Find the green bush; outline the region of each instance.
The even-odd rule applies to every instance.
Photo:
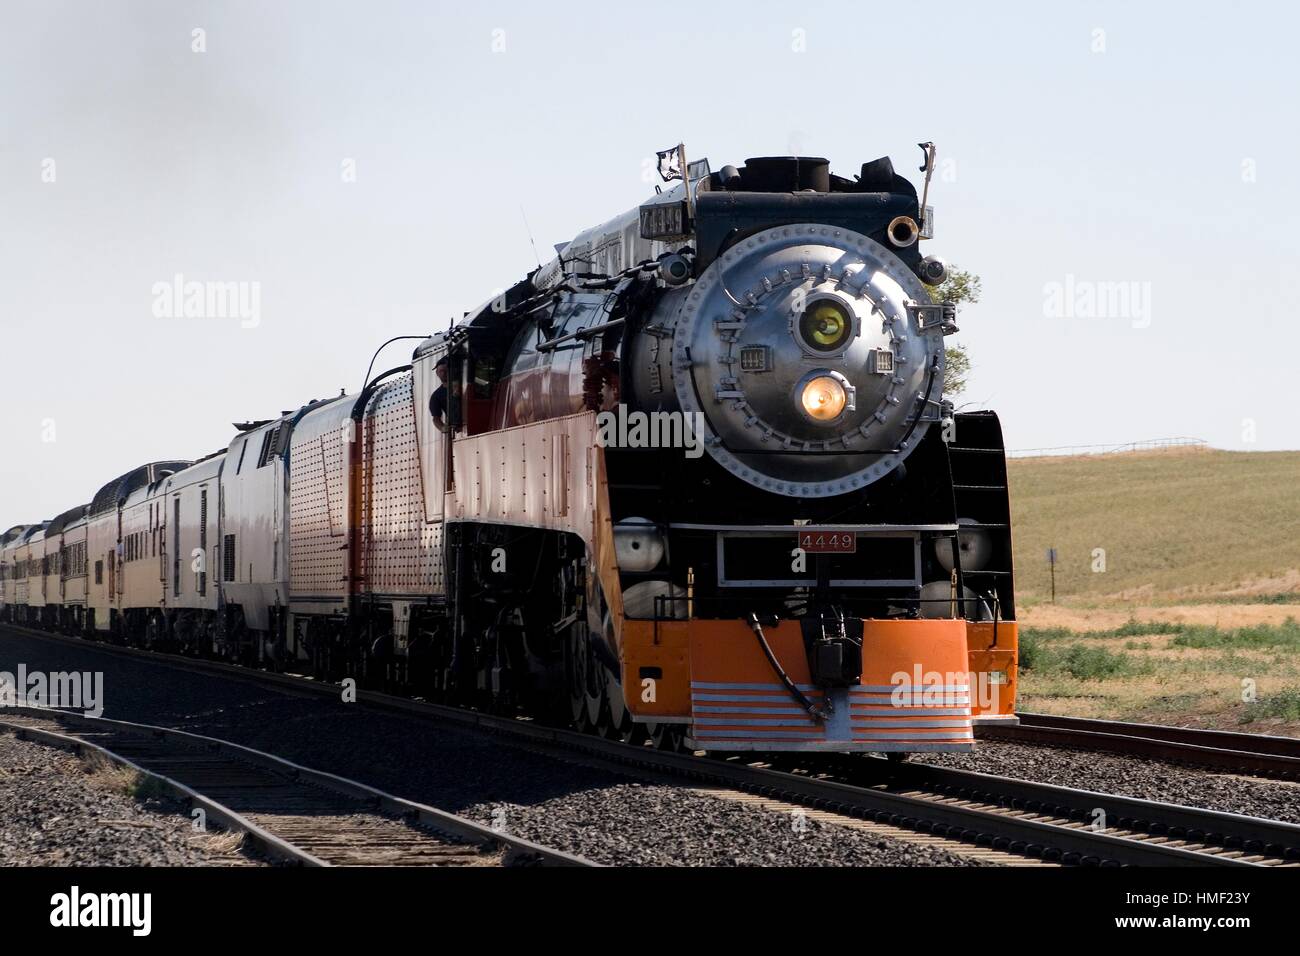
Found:
[[[1020,631],[1018,639],[1018,664],[1020,670],[1046,669],[1048,654],[1041,632],[1037,629],[1027,629]]]
[[[1177,623],[1161,622],[1141,622],[1131,619],[1123,625],[1111,632],[1112,636],[1121,637],[1131,637],[1183,633],[1186,629],[1186,625]]]
[[[1081,680],[1100,679],[1131,674],[1137,671],[1131,659],[1126,655],[1112,652],[1104,648],[1076,644],[1070,647],[1063,655],[1062,666],[1071,676]]]
[[[1172,639],[1171,645],[1192,648],[1300,648],[1300,626],[1294,618],[1289,617],[1280,625],[1261,624],[1230,630],[1222,630],[1213,626],[1188,627]]]
[[[1057,627],[1027,627],[1020,630],[1021,641],[1028,635],[1041,642],[1053,640],[1075,638],[1081,635],[1065,627],[1055,626]]]
[[[1271,695],[1260,698],[1248,704],[1241,718],[1241,723],[1250,723],[1256,720],[1270,718],[1280,718],[1290,721],[1300,721],[1300,689],[1290,688]]]

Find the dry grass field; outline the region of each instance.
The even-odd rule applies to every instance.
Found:
[[[1113,455],[1012,460],[1010,478],[1022,652],[1021,708],[1025,710],[1226,728],[1300,736],[1300,461],[1300,452],[1248,453],[1181,449]],[[1050,602],[1046,549],[1058,551],[1056,604]]]

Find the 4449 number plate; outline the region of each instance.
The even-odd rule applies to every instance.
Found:
[[[802,531],[797,534],[798,547],[807,553],[856,553],[856,532],[835,532],[818,530],[816,531]]]

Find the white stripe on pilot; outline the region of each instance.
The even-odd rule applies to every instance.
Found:
[[[793,727],[805,726],[811,728],[816,726],[811,718],[806,718],[802,720],[793,720],[783,717],[755,718],[695,717],[692,722],[693,726],[709,725],[718,726],[753,726],[776,727],[786,726]]]
[[[948,728],[963,728],[969,730],[970,726],[970,720],[925,720],[921,719],[905,721],[892,721],[873,719],[867,719],[860,721],[854,717],[854,730],[874,730],[880,728],[935,727]]]
[[[912,712],[927,716],[967,716],[971,713],[968,707],[943,708],[939,707],[865,707],[851,704],[851,713],[854,717],[863,716],[905,716]]]
[[[789,703],[792,699],[789,694],[771,695],[736,695],[714,694],[692,694],[692,701],[728,702],[747,703],[753,702],[758,703]]]
[[[961,704],[969,704],[970,700],[968,695],[962,694],[925,695],[917,694],[902,696],[896,699],[890,696],[882,695],[850,695],[850,701],[853,705],[868,704],[896,704],[900,706],[908,704],[942,706],[951,706]]]
[[[959,731],[952,735],[949,731],[926,730],[920,730],[912,734],[892,734],[888,730],[879,735],[869,727],[853,727],[857,732],[852,739],[860,741],[865,740],[974,740],[969,731]]]
[[[693,708],[695,713],[710,713],[715,714],[738,713],[791,715],[799,716],[807,712],[800,706],[782,707],[756,707],[734,706],[697,706]],[[889,711],[894,714],[897,711]]]
[[[732,739],[782,739],[815,740],[823,739],[819,733],[792,731],[711,731],[706,729],[699,732],[693,732],[693,736],[697,739],[723,740]]]
[[[743,690],[761,690],[784,691],[784,685],[777,683],[738,683],[716,682],[694,682],[690,685],[692,689]],[[818,691],[822,689],[814,685],[802,684],[796,684],[801,691]]]

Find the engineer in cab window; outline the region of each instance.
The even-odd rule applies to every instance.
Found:
[[[444,356],[436,362],[435,371],[440,383],[439,387],[432,393],[429,403],[429,410],[436,426],[445,433],[449,430],[446,418],[448,395],[447,379],[448,371],[448,358]]]

